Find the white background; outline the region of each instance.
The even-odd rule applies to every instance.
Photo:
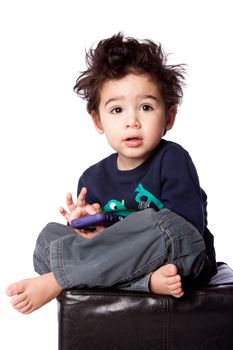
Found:
[[[0,4],[0,119],[0,163],[0,206],[1,223],[0,240],[0,314],[1,349],[48,349],[57,350],[57,305],[55,300],[29,316],[19,314],[11,308],[9,298],[5,296],[5,287],[11,282],[34,275],[32,264],[32,254],[37,235],[48,221],[64,222],[58,211],[58,207],[65,204],[65,193],[70,190],[75,196],[79,175],[86,167],[104,157],[111,151],[103,136],[97,135],[91,124],[84,102],[74,94],[72,89],[79,72],[85,68],[84,53],[91,45],[120,31],[140,39],[147,38],[162,43],[165,51],[170,54],[170,63],[187,63],[187,86],[174,129],[166,137],[180,143],[189,151],[198,170],[201,184],[208,194],[209,202],[209,227],[214,234],[218,261],[226,261],[233,267],[232,242],[232,199],[233,195],[232,182],[232,98],[233,63],[231,1],[134,0],[102,1],[20,0],[3,0]]]

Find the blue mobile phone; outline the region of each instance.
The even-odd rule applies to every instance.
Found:
[[[109,226],[115,223],[124,219],[124,216],[108,213],[101,212],[96,214],[91,215],[87,215],[73,220],[71,222],[71,227],[76,228],[80,228],[92,231],[93,229],[94,231],[96,226]]]

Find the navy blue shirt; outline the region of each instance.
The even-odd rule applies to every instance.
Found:
[[[150,207],[157,211],[163,208],[167,208],[180,215],[195,226],[203,236],[206,246],[206,252],[211,263],[212,275],[216,273],[216,265],[214,243],[214,239],[212,234],[207,227],[207,198],[206,194],[200,186],[198,175],[192,160],[188,152],[180,145],[170,141],[162,140],[156,148],[151,156],[142,164],[134,169],[126,171],[119,170],[117,167],[117,154],[115,153],[88,168],[82,175],[79,180],[78,189],[78,195],[84,185],[87,189],[87,203],[91,204],[95,203],[99,203],[103,211],[108,212],[114,212],[126,216],[135,211],[142,210]]]
[[[209,267],[211,276],[217,272],[216,265],[214,243],[214,239],[212,234],[207,227],[207,196],[200,186],[197,172],[189,153],[182,147],[178,144],[166,140],[162,140],[156,148],[151,156],[142,164],[134,169],[126,171],[119,170],[117,167],[117,154],[115,153],[88,168],[80,178],[78,186],[78,195],[82,187],[86,187],[88,191],[87,196],[87,204],[99,203],[103,211],[108,212],[115,212],[121,215],[128,215],[132,212],[145,209],[150,207],[157,211],[163,208],[167,208],[183,217],[194,225],[203,236],[206,246],[206,253],[210,263]]]
[[[103,211],[108,212],[114,211],[122,215],[127,215],[134,211],[141,210],[150,207],[159,210],[163,208],[167,208],[180,215],[193,224],[199,231],[202,235],[207,224],[206,195],[200,186],[197,171],[188,152],[179,145],[173,142],[162,140],[153,153],[144,163],[132,170],[122,171],[117,168],[117,154],[115,153],[88,168],[82,175],[79,181],[78,194],[83,186],[87,187],[88,191],[87,198],[87,203],[99,203]]]

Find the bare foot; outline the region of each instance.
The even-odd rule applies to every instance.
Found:
[[[182,288],[181,276],[178,274],[176,266],[173,264],[167,264],[154,271],[151,275],[149,285],[150,290],[152,293],[166,295],[171,295],[177,298],[179,298],[183,296],[184,292]]]
[[[62,290],[61,286],[56,281],[52,272],[36,277],[28,279],[23,280],[12,284],[8,286],[6,290],[6,294],[11,297],[11,303],[14,308],[18,311],[24,314],[28,314],[36,310],[58,296]]]

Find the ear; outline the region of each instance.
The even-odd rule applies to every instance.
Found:
[[[104,132],[101,121],[100,117],[98,113],[94,111],[92,111],[91,114],[92,120],[95,127],[95,128],[99,134],[103,134]]]
[[[171,106],[167,113],[167,115],[165,129],[165,133],[168,130],[172,129],[173,126],[175,122],[177,111],[177,107],[175,106]]]

